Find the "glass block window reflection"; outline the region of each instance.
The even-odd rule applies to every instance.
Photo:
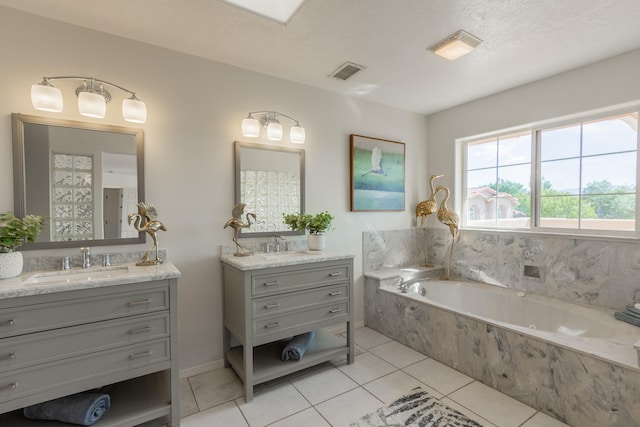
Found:
[[[94,239],[94,209],[93,176],[93,156],[54,153],[52,160],[53,164],[52,171],[53,175],[52,198],[52,241],[81,240]]]
[[[300,209],[300,180],[299,173],[278,171],[244,170],[241,173],[241,187],[242,191],[241,198],[242,202],[246,204],[245,215],[250,212],[256,214],[258,220],[246,232],[268,232],[288,229],[283,220],[283,213],[298,213]],[[241,219],[246,221],[246,217]]]

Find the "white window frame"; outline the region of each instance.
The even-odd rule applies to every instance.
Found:
[[[634,113],[638,113],[640,119],[640,101],[626,104],[534,123],[458,139],[456,141],[459,170],[456,174],[456,188],[460,190],[460,194],[456,198],[456,204],[459,211],[465,213],[461,217],[460,229],[483,230],[497,232],[520,232],[549,235],[562,235],[632,239],[640,239],[640,128],[637,132],[636,149],[636,183],[635,212],[635,230],[601,230],[546,227],[540,227],[540,201],[541,187],[540,136],[542,131],[569,125],[575,125],[619,115]],[[531,178],[530,182],[531,196],[530,204],[531,208],[530,223],[530,228],[476,226],[467,224],[467,213],[469,208],[466,195],[467,189],[467,148],[469,144],[482,140],[492,138],[499,138],[521,132],[531,132]]]

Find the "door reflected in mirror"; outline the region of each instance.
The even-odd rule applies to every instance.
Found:
[[[136,211],[136,204],[144,199],[143,170],[144,141],[142,129],[51,119],[40,117],[13,114],[15,213],[19,216],[30,214],[43,216],[47,219],[36,242],[24,245],[24,249],[34,249],[90,245],[106,245],[140,243],[145,241],[143,236],[127,223],[127,214]]]
[[[304,212],[304,149],[271,146],[235,141],[235,188],[236,204],[243,203],[247,204],[243,212],[256,214],[256,221],[249,229],[242,229],[239,237],[278,236],[285,235],[299,235],[303,232],[293,232],[284,223],[283,218],[284,214]]]

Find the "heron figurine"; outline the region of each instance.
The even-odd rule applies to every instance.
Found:
[[[256,222],[256,215],[253,213],[246,213],[246,222],[243,222],[241,218],[244,212],[246,204],[240,203],[233,208],[232,213],[232,218],[225,223],[224,228],[230,227],[234,229],[234,236],[232,240],[236,244],[237,250],[234,256],[249,256],[254,254],[246,249],[238,243],[237,238],[242,228],[250,228],[252,224],[251,222],[251,218]]]
[[[459,235],[459,215],[454,211],[447,208],[446,204],[450,196],[450,189],[444,186],[438,186],[436,189],[436,193],[443,191],[445,192],[445,196],[441,202],[437,215],[438,220],[443,224],[448,226],[452,235],[452,239],[446,275],[444,278],[448,281],[454,246]]]
[[[420,226],[422,227],[428,215],[435,213],[438,209],[437,202],[435,195],[434,182],[437,178],[443,177],[445,175],[431,175],[429,182],[430,188],[431,193],[429,199],[419,202],[416,207],[416,218],[419,217],[421,218]]]
[[[419,202],[416,206],[416,220],[419,216],[421,218],[420,227],[423,227],[427,216],[432,214],[436,212],[438,208],[435,189],[434,188],[434,181],[439,178],[443,177],[445,175],[431,175],[429,182],[430,190],[430,195],[429,199]],[[427,262],[427,251],[426,236],[425,238],[425,246],[424,250],[425,262],[423,265],[425,267],[432,267],[435,266],[431,263]]]
[[[374,146],[372,150],[371,159],[371,169],[367,172],[361,175],[363,177],[371,173],[374,173],[386,176],[388,175],[388,169],[384,169],[382,163],[382,151],[378,146]]]
[[[159,259],[158,252],[158,239],[156,234],[159,230],[168,231],[165,225],[157,219],[157,211],[154,205],[143,202],[137,203],[138,212],[129,214],[128,217],[128,224],[131,225],[132,221],[135,229],[139,232],[145,232],[149,234],[153,240],[153,244],[138,263],[135,265],[144,266],[162,264],[163,261]],[[155,259],[149,259],[150,252],[155,249]]]

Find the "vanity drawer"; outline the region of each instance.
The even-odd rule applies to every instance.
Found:
[[[167,284],[149,289],[133,290],[90,297],[74,298],[69,296],[65,299],[60,298],[54,301],[0,309],[0,338],[70,326],[133,315],[169,309],[169,290]]]
[[[326,305],[302,311],[300,311],[284,315],[254,320],[254,335],[257,341],[263,336],[267,336],[273,334],[280,334],[289,330],[298,329],[304,326],[309,326],[309,329],[314,329],[314,323],[324,322],[336,319],[344,319],[349,317],[349,305],[348,301],[343,301],[339,303]]]
[[[258,318],[275,314],[284,313],[293,310],[320,304],[325,304],[333,301],[337,302],[349,298],[349,287],[347,283],[336,285],[323,287],[307,291],[274,295],[255,299],[252,301],[254,317]]]
[[[160,366],[158,370],[167,368],[170,357],[170,346],[169,337],[164,339],[147,342],[84,355],[44,364],[37,365],[24,369],[11,371],[0,374],[0,403],[6,402],[23,397],[67,386],[74,383],[79,383],[86,379],[96,379],[102,376],[105,384],[110,382],[110,375],[147,366],[156,363],[167,362],[167,366]]]
[[[256,275],[252,277],[252,296],[259,296],[275,294],[283,292],[287,292],[320,286],[340,283],[350,281],[348,264],[337,264],[314,268],[307,268],[305,269]]]
[[[56,360],[144,341],[167,337],[170,332],[170,321],[169,314],[165,312],[155,314],[136,316],[119,319],[63,328],[52,331],[23,335],[2,340],[0,352],[0,372],[18,369],[35,364],[51,362]]]

